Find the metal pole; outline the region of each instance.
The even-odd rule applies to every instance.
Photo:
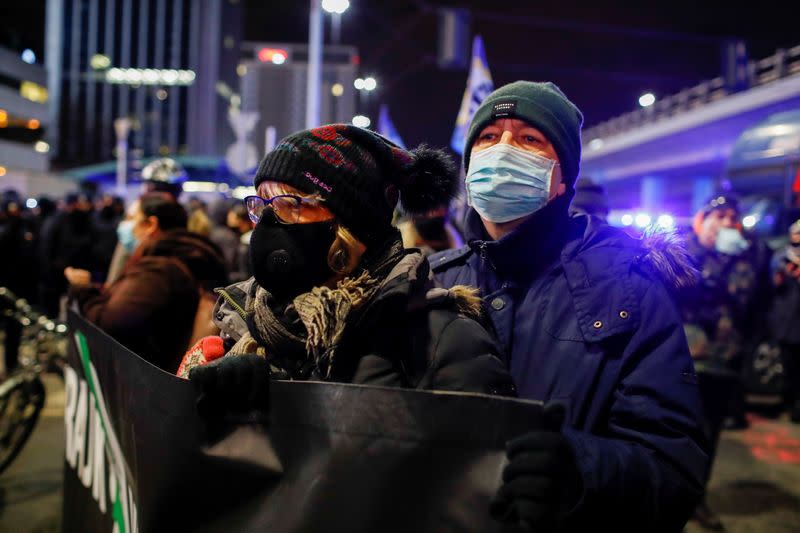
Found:
[[[341,13],[331,13],[331,32],[332,34],[331,39],[332,43],[337,45],[340,44],[341,22]]]
[[[265,133],[265,155],[273,150],[276,144],[276,128],[273,126],[267,126]]]
[[[117,194],[121,196],[125,195],[127,184],[128,158],[128,137],[132,124],[131,120],[127,118],[119,118],[114,121],[114,127],[117,138],[117,169],[116,182]]]
[[[306,111],[306,128],[310,129],[319,126],[320,116],[321,61],[322,57],[323,35],[321,0],[310,0],[308,61]]]

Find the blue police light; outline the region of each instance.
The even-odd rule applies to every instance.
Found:
[[[671,215],[667,214],[661,214],[657,219],[656,224],[661,228],[665,229],[670,230],[674,229],[675,225],[675,220]]]
[[[652,221],[652,217],[646,213],[637,213],[634,219],[636,225],[640,228],[644,228],[650,225]]]

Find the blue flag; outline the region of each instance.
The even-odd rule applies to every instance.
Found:
[[[388,113],[388,107],[384,104],[380,106],[377,128],[377,132],[391,141],[400,147],[404,149],[406,148]]]
[[[470,123],[477,109],[482,102],[494,89],[493,83],[486,58],[482,38],[475,35],[473,42],[471,65],[467,85],[464,94],[451,141],[451,148],[459,154],[463,154],[465,141]]]

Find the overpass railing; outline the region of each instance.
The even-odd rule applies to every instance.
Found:
[[[583,133],[584,142],[590,144],[594,140],[619,134],[632,129],[699,108],[733,93],[727,86],[723,77],[717,77],[658,100],[652,105],[626,113],[587,129]],[[761,86],[792,75],[800,73],[800,45],[791,48],[779,50],[773,55],[763,59],[749,62],[747,76],[749,88]]]

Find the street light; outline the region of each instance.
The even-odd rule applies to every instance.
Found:
[[[330,13],[340,15],[348,9],[350,4],[349,0],[322,0],[322,8],[326,11]]]
[[[363,115],[355,115],[352,120],[353,125],[363,128],[367,128],[370,126],[371,122],[369,118]]]
[[[369,91],[375,90],[377,86],[377,84],[376,80],[372,77],[368,77],[364,79],[364,90]]]
[[[30,49],[25,49],[22,53],[21,55],[21,59],[26,63],[30,64],[34,64],[36,61],[36,56],[34,52]]]
[[[638,101],[641,107],[647,107],[655,103],[656,97],[651,93],[646,93],[641,95]]]
[[[354,87],[358,90],[363,90],[365,87],[365,83],[364,79],[360,78],[357,78],[354,82]]]
[[[331,40],[333,44],[339,44],[340,40],[341,24],[341,15],[349,8],[349,0],[322,0],[322,8],[331,14],[332,30]]]

